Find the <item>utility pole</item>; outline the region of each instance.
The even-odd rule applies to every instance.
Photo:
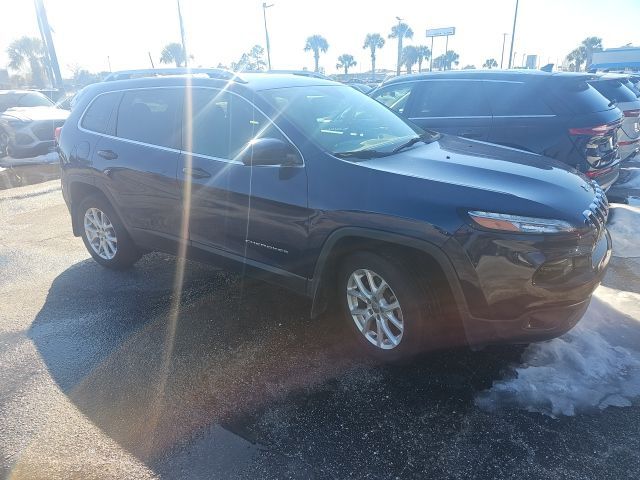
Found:
[[[263,14],[265,34],[266,45],[268,65],[268,70],[271,70],[271,64],[270,47],[270,43],[267,25],[266,14],[266,9],[271,7],[275,5],[273,4],[268,5],[264,1],[262,5],[263,10]]]
[[[444,60],[444,70],[450,69],[450,65],[449,64],[449,68],[447,68],[449,56],[448,55],[448,49],[449,35],[446,35],[445,51]]]
[[[511,69],[512,67],[513,52],[515,36],[517,19],[519,0],[516,0],[516,5],[515,9],[513,25],[511,43],[509,61],[508,68]]]
[[[503,33],[503,37],[502,52],[501,56],[500,69],[503,69],[504,51],[505,51],[506,37],[509,34],[507,33]]]
[[[107,60],[108,64],[109,72],[112,72],[112,69],[110,60],[110,56],[107,56]]]
[[[398,20],[398,26],[397,30],[398,36],[398,41],[397,64],[397,71],[396,75],[398,76],[400,75],[401,67],[401,61],[402,53],[401,46],[403,42],[404,34],[405,33],[401,31],[400,26],[402,22],[402,19],[396,15],[396,19]]]
[[[179,19],[181,38],[183,55],[184,57],[185,67],[188,67],[188,57],[185,39],[185,35],[183,21],[181,13],[180,0],[176,0],[177,2],[178,13]]]
[[[148,51],[148,55],[151,65],[152,69],[155,69],[154,63],[151,55],[150,51]]]
[[[43,43],[47,57],[49,61],[49,74],[51,82],[54,88],[63,89],[63,84],[57,57],[51,34],[51,30],[48,21],[45,8],[42,0],[34,0],[38,23]]]
[[[429,72],[432,72],[433,65],[434,49],[434,38],[435,37],[431,36],[431,50],[430,61]]]

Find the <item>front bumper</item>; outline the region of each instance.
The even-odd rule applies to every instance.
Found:
[[[522,235],[508,237],[475,232],[466,238],[465,247],[457,252],[458,260],[453,262],[456,266],[467,308],[462,310],[462,319],[468,343],[472,345],[481,345],[503,343],[526,343],[550,339],[563,334],[577,324],[588,307],[592,293],[597,288],[605,274],[611,255],[612,244],[610,235],[605,227],[600,231],[570,239],[535,238]],[[580,260],[580,264],[566,276],[553,283],[537,281],[541,266],[567,258]],[[447,242],[448,256],[455,256],[456,244],[461,247],[460,242],[453,239]],[[466,266],[460,268],[461,263],[466,260]]]

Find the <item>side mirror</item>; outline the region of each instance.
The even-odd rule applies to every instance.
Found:
[[[248,166],[290,166],[303,164],[299,154],[291,145],[277,138],[259,138],[251,141],[241,154],[241,161]]]

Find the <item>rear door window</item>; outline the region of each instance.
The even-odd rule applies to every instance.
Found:
[[[117,116],[116,136],[148,144],[171,148],[179,148],[181,136],[181,107],[182,89],[174,88],[154,88],[128,91],[124,93]]]
[[[488,81],[484,83],[486,93],[490,103],[492,114],[495,116],[524,116],[551,115],[554,113],[551,109],[545,102],[542,95],[537,91],[536,86],[527,84],[523,82],[514,82]]]
[[[491,116],[490,106],[483,90],[482,81],[437,80],[420,82],[418,89],[414,94],[415,98],[409,114],[410,118],[454,117],[478,117]]]
[[[110,134],[114,133],[113,123],[111,120],[115,109],[122,94],[117,93],[109,93],[98,96],[90,105],[84,114],[82,119],[81,126],[86,129],[97,133]]]
[[[582,114],[605,111],[613,108],[610,104],[610,100],[601,94],[594,88],[586,82],[580,80],[557,78],[559,79],[549,82],[550,89],[553,93],[555,101],[565,106],[572,112],[578,114]]]

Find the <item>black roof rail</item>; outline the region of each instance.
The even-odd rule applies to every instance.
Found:
[[[210,78],[233,81],[240,83],[245,83],[247,82],[235,73],[224,69],[196,68],[163,68],[159,69],[142,69],[118,71],[110,73],[103,81],[109,81],[124,80],[133,78],[137,78],[159,76],[186,75],[205,75]]]

